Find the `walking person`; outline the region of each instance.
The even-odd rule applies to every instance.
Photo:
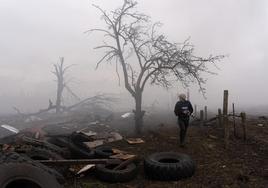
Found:
[[[184,94],[180,94],[179,97],[179,101],[176,103],[174,111],[175,114],[178,118],[178,124],[180,128],[180,146],[183,147],[185,146],[185,139],[187,131],[189,124],[190,115],[193,113],[193,108],[191,103],[189,102],[191,101],[186,100],[186,95]]]

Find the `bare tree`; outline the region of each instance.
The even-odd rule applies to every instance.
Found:
[[[124,0],[121,7],[109,13],[97,6],[93,4],[101,13],[104,21],[107,27],[88,30],[87,32],[95,31],[102,32],[107,39],[104,44],[96,47],[95,49],[106,49],[105,54],[97,64],[96,68],[104,61],[111,61],[115,62],[116,70],[120,82],[119,66],[123,74],[124,83],[125,87],[135,100],[135,124],[136,132],[140,134],[143,123],[144,110],[142,112],[142,94],[147,83],[159,85],[169,89],[175,81],[181,82],[185,87],[192,83],[197,83],[202,93],[206,92],[203,86],[205,82],[201,75],[202,72],[213,74],[209,69],[207,65],[209,63],[215,64],[215,62],[223,58],[223,56],[198,57],[193,54],[194,48],[187,39],[184,43],[173,43],[169,41],[166,36],[162,34],[158,34],[158,28],[162,25],[159,23],[152,23],[149,16],[136,11],[137,2],[130,0]]]
[[[61,56],[60,61],[58,64],[54,64],[54,71],[51,72],[56,76],[57,88],[56,105],[56,113],[58,113],[60,112],[62,107],[62,102],[63,92],[66,87],[68,91],[71,91],[69,87],[67,85],[65,76],[66,72],[72,65],[64,67],[64,57],[62,57]],[[76,96],[75,93],[74,95]]]

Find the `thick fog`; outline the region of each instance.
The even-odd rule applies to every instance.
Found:
[[[48,99],[55,100],[56,90],[56,84],[54,76],[51,72],[53,68],[53,63],[57,63],[60,57],[65,57],[65,65],[76,64],[68,72],[71,81],[69,86],[81,97],[91,96],[100,93],[113,93],[118,94],[131,105],[127,108],[132,109],[133,102],[123,85],[119,86],[114,66],[104,63],[95,71],[95,65],[104,52],[92,49],[103,42],[103,36],[97,33],[85,34],[86,30],[99,27],[104,27],[99,11],[90,4],[95,3],[104,9],[111,10],[119,6],[124,1],[120,0],[79,0],[0,0],[0,8],[0,113],[12,113],[14,105],[25,112],[35,111],[48,105]],[[221,106],[223,89],[228,89],[230,94],[230,102],[234,102],[242,108],[252,109],[268,107],[267,73],[268,67],[268,34],[268,1],[264,0],[159,0],[138,0],[138,9],[146,14],[150,15],[153,21],[159,21],[164,24],[160,31],[166,34],[171,41],[181,42],[190,37],[191,43],[195,45],[195,53],[200,56],[218,55],[220,54],[229,55],[218,64],[219,70],[212,68],[219,75],[205,75],[208,79],[206,86],[206,99],[199,93],[196,85],[190,87],[191,101],[199,106],[206,105],[210,108],[216,108]],[[145,87],[144,104],[150,105],[157,100],[159,106],[172,109],[176,99],[176,95],[187,90],[178,83],[170,91],[157,87]]]

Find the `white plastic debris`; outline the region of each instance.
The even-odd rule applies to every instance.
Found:
[[[123,138],[119,133],[115,132],[110,132],[107,138],[106,137],[106,142],[113,142],[118,141],[123,139]]]
[[[89,164],[91,165],[87,165],[85,166],[77,172],[77,175],[79,175],[86,172],[96,166],[93,164]]]
[[[17,134],[18,132],[19,134],[19,130],[14,127],[13,127],[9,125],[1,125],[1,127],[6,129],[12,132]]]
[[[130,112],[128,112],[122,115],[120,116],[125,119],[126,118],[132,117],[134,114]]]
[[[35,121],[41,121],[42,119],[36,116],[31,116],[25,120],[25,123],[29,123]]]
[[[87,136],[88,136],[88,137],[97,135],[97,133],[92,131],[86,131],[88,132],[83,131],[80,133],[82,133]]]
[[[89,126],[90,125],[95,125],[99,123],[99,121],[94,121],[96,122],[90,122]]]
[[[105,143],[104,140],[94,140],[96,141],[88,142],[84,142],[85,145],[90,148],[90,149],[95,148],[104,144]]]

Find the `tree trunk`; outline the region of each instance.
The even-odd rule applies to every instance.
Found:
[[[61,107],[61,101],[63,89],[64,88],[62,83],[58,83],[57,93],[56,104],[56,113],[60,113]],[[60,82],[59,80],[58,82]]]
[[[134,115],[135,113],[135,129],[137,134],[140,134],[143,127],[143,118],[145,111],[142,111],[141,107],[142,101],[142,96],[141,91],[140,93],[136,93],[135,100],[136,105],[135,108]]]

